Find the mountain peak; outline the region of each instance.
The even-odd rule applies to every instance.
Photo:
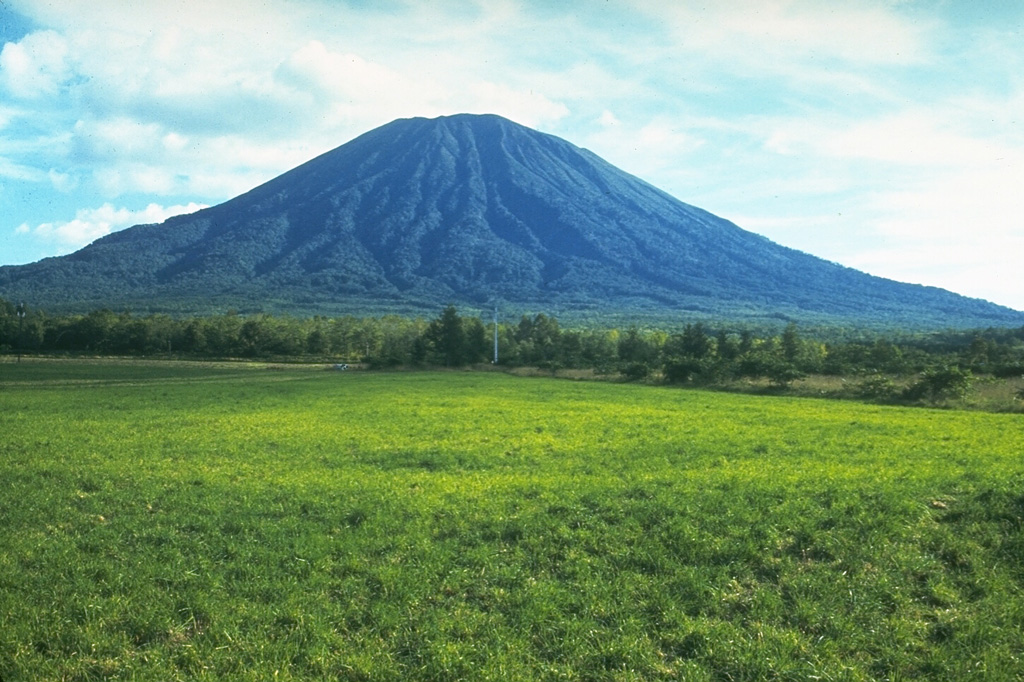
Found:
[[[448,302],[476,307],[498,298],[516,309],[552,312],[569,319],[595,316],[679,318],[697,315],[731,318],[785,318],[817,321],[890,323],[906,326],[981,326],[1024,323],[1024,314],[936,289],[885,281],[778,245],[707,212],[684,203],[561,138],[539,132],[492,114],[459,114],[442,117],[399,119],[366,133],[228,202],[193,214],[112,234],[69,256],[0,269],[0,297],[34,300],[36,305],[64,310],[128,305],[136,309],[172,309],[190,312],[227,307],[319,313],[430,313]]]

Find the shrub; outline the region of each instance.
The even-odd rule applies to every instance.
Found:
[[[687,383],[696,376],[702,373],[706,368],[705,363],[698,359],[690,357],[678,357],[667,360],[664,366],[664,373],[666,381],[670,383]]]
[[[867,399],[880,400],[890,399],[896,396],[898,392],[895,383],[889,377],[876,375],[867,378],[858,384],[855,390],[857,396]]]
[[[807,375],[791,363],[782,361],[777,361],[770,364],[767,369],[767,376],[771,385],[777,388],[786,388],[794,381],[804,378]]]
[[[973,379],[970,372],[955,366],[944,366],[946,367],[930,368],[924,372],[921,379],[910,386],[904,392],[904,397],[913,400],[929,399],[933,404],[950,399],[963,399],[969,390]]]
[[[636,381],[645,379],[651,375],[651,368],[647,363],[641,362],[634,362],[626,365],[621,371],[626,378],[632,381]]]
[[[991,371],[992,375],[999,378],[1011,378],[1024,377],[1024,363],[1020,362],[1014,363],[1007,363],[994,366]]]

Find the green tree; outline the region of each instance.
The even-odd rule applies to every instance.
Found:
[[[16,331],[18,327],[18,319],[16,309],[14,305],[0,297],[0,352],[13,348],[16,337]]]
[[[492,340],[489,336],[487,328],[479,318],[463,318],[463,362],[471,364],[483,362],[488,357],[488,353],[492,348]]]
[[[437,319],[431,322],[423,335],[425,343],[422,352],[426,359],[448,367],[462,366],[466,359],[466,336],[463,321],[454,305],[448,305]]]
[[[79,319],[78,323],[72,333],[78,349],[95,351],[101,353],[109,352],[110,348],[112,332],[117,322],[117,316],[108,308],[89,312],[85,317]]]
[[[741,353],[739,343],[734,335],[730,335],[724,330],[720,330],[716,337],[716,353],[721,360],[728,362],[735,360]]]
[[[580,332],[574,331],[562,332],[559,355],[564,366],[570,368],[578,368],[585,366],[583,336]]]
[[[794,364],[785,360],[775,358],[766,366],[766,375],[771,385],[777,388],[787,388],[792,382],[807,376]]]
[[[352,355],[366,359],[380,356],[380,349],[383,338],[383,333],[380,322],[371,318],[354,319],[348,335]]]
[[[797,328],[796,324],[791,322],[786,327],[783,332],[781,339],[781,347],[782,355],[786,362],[793,364],[797,362],[800,356],[802,343]]]
[[[613,331],[595,331],[584,333],[582,340],[582,354],[585,365],[593,368],[599,373],[608,373],[614,371],[617,363],[617,332]]]
[[[178,345],[184,352],[198,354],[203,354],[207,352],[208,348],[206,329],[206,325],[203,319],[199,318],[193,318],[186,323],[179,339]]]
[[[392,367],[412,362],[418,364],[424,362],[426,345],[422,338],[427,326],[422,320],[409,320],[396,315],[388,315],[377,320],[382,333],[379,353],[370,359],[371,365],[382,367]],[[422,345],[423,351],[417,357],[417,349]]]
[[[513,333],[513,338],[515,342],[514,355],[514,360],[520,364],[549,365],[560,362],[560,351],[561,331],[557,319],[541,313],[531,318],[527,316],[522,316]]]
[[[331,351],[330,337],[324,325],[321,320],[314,320],[314,325],[309,331],[306,337],[306,351],[312,355],[321,356],[329,355]]]
[[[623,365],[638,364],[645,364],[650,365],[655,359],[656,352],[653,346],[636,327],[632,327],[621,336],[618,343],[618,352],[619,358]]]
[[[265,350],[268,335],[265,320],[263,314],[246,319],[241,325],[238,335],[238,344],[242,355],[249,357],[253,357],[262,354]]]

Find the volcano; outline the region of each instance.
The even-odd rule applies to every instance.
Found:
[[[463,114],[432,119],[400,119],[371,131],[225,203],[155,225],[140,225],[109,235],[72,254],[27,265],[0,267],[0,297],[60,312],[84,311],[102,307],[198,314],[230,309],[300,314],[433,314],[446,303],[477,309],[499,304],[505,309],[553,313],[565,319],[777,319],[848,324],[885,324],[910,328],[1024,325],[1024,313],[942,290],[877,278],[775,243],[677,199],[568,142],[495,116]]]

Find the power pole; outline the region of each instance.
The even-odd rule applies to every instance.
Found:
[[[493,320],[493,346],[494,350],[493,357],[493,364],[498,364],[499,357],[498,356],[498,311],[497,306],[495,306]]]
[[[18,348],[17,357],[17,362],[20,363],[22,351],[22,345],[24,341],[24,335],[23,330],[24,320],[26,313],[26,307],[24,301],[16,306],[16,314],[19,319]]]

